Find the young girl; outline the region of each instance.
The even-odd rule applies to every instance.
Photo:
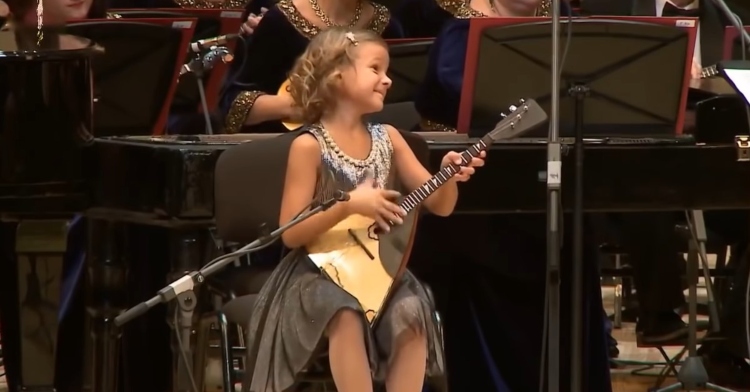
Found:
[[[350,198],[288,230],[283,236],[284,243],[293,250],[277,267],[259,295],[248,331],[248,378],[243,386],[245,392],[283,392],[294,386],[299,374],[327,347],[333,379],[339,392],[371,392],[373,381],[384,383],[389,392],[420,392],[426,377],[438,377],[443,374],[444,360],[440,338],[434,319],[434,306],[429,300],[422,285],[408,272],[401,279],[374,329],[370,328],[357,301],[321,274],[307,258],[304,246],[350,215],[358,214],[382,221],[402,222],[403,211],[393,202],[398,192],[389,190],[394,172],[406,189],[415,189],[431,177],[419,162],[398,131],[389,125],[363,123],[362,116],[382,110],[384,97],[392,83],[386,74],[390,59],[385,43],[376,32],[333,28],[319,33],[296,63],[291,76],[291,94],[307,125],[291,147],[281,208],[280,223],[288,222],[313,201],[319,203],[337,190],[349,191]],[[464,167],[454,178],[425,201],[425,207],[435,214],[445,216],[452,212],[457,199],[457,181],[465,181],[484,160],[478,157]],[[444,157],[443,164],[460,163],[460,154],[453,152]]]

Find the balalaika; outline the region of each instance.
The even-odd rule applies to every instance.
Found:
[[[427,182],[401,199],[400,207],[407,212],[403,224],[394,226],[386,233],[378,231],[373,219],[358,215],[351,216],[336,225],[307,247],[309,257],[316,266],[336,284],[357,299],[362,307],[370,324],[374,324],[377,320],[381,310],[387,301],[393,285],[404,273],[415,233],[417,210],[423,201],[438,189],[481,152],[485,150],[495,141],[514,138],[548,119],[546,114],[534,100],[522,100],[519,105],[510,107],[511,113],[503,118],[494,129],[462,153],[463,165],[446,165]]]

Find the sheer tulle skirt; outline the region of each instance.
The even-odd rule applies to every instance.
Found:
[[[243,384],[243,392],[279,392],[291,390],[299,380],[299,375],[325,350],[326,344],[325,330],[330,321],[339,310],[347,308],[362,311],[356,300],[318,272],[301,250],[289,254],[275,270],[260,292],[247,332],[248,362],[247,376]],[[408,271],[399,283],[382,316],[373,329],[368,326],[362,313],[363,326],[372,374],[376,382],[384,381],[396,338],[405,330],[416,328],[426,335],[428,347],[427,376],[431,383],[441,389],[444,385],[444,353],[434,305],[421,283]]]

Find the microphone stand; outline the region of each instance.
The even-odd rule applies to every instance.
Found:
[[[240,257],[263,248],[280,238],[284,232],[315,215],[330,208],[339,201],[347,200],[347,193],[336,198],[332,198],[314,208],[301,214],[289,222],[270,233],[257,239],[249,244],[234,252],[222,256],[209,263],[198,271],[191,271],[162,289],[152,298],[129,309],[115,318],[114,323],[117,328],[144,314],[157,305],[177,299],[179,318],[179,326],[175,324],[174,329],[179,328],[179,337],[178,342],[182,345],[178,349],[183,362],[182,366],[178,365],[177,369],[176,390],[188,392],[192,390],[193,381],[192,372],[192,355],[191,340],[193,312],[197,304],[194,290],[210,276],[223,269]]]
[[[548,392],[559,392],[560,322],[560,264],[561,242],[560,234],[561,213],[561,192],[562,176],[561,145],[559,136],[560,72],[560,0],[552,0],[552,21],[551,102],[547,148],[547,284],[546,290],[547,316],[547,378]],[[580,388],[573,388],[574,392],[582,391]]]
[[[199,52],[195,52],[193,60],[188,64],[183,66],[180,75],[187,73],[191,73],[195,75],[197,85],[206,128],[206,132],[209,136],[214,134],[210,117],[210,111],[208,106],[204,84],[205,74],[212,69],[214,64],[217,59],[223,59],[223,56],[229,55],[229,50],[225,47],[215,47],[210,50],[204,55]]]

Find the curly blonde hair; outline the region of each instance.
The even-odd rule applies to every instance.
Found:
[[[355,30],[338,27],[333,27],[320,32],[311,41],[304,52],[297,60],[291,72],[289,79],[289,91],[294,101],[296,107],[301,109],[302,118],[306,124],[312,124],[319,121],[324,112],[332,107],[335,100],[338,71],[343,67],[353,64],[356,57],[356,48],[365,43],[375,43],[386,46],[385,42],[380,35],[369,30]]]

